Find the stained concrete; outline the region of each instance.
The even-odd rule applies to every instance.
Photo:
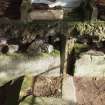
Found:
[[[76,98],[75,87],[73,79],[73,77],[69,75],[66,75],[64,79],[63,80],[62,93],[62,97],[64,100],[71,101],[75,103],[76,103]]]

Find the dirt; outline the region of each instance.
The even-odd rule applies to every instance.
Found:
[[[33,81],[32,92],[34,96],[53,96],[57,97],[61,95],[61,87],[62,77],[50,77],[38,76],[37,78],[37,76],[33,78]]]
[[[74,80],[76,89],[76,93],[78,105],[105,105],[105,78],[97,78],[93,77],[95,78],[79,77],[74,77]]]

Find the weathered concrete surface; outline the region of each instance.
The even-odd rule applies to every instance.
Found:
[[[50,76],[53,75],[57,76],[60,75],[60,57],[59,55],[55,57],[50,55],[48,56],[49,55],[42,57],[44,56],[36,57],[32,57],[20,55],[0,55],[0,86],[9,81],[16,78],[21,76],[24,75],[35,75],[33,76],[43,74],[45,71],[46,75],[49,75],[50,73]],[[51,70],[51,74],[50,72]]]
[[[62,97],[65,101],[66,100],[76,103],[76,98],[75,87],[73,79],[73,77],[69,75],[66,75],[64,79],[63,80],[62,93]]]
[[[28,17],[29,21],[32,20],[56,20],[61,19],[59,20],[63,19],[63,17],[64,11],[62,10],[35,10],[29,13],[29,19]]]
[[[60,98],[48,97],[50,98],[46,97],[27,97],[23,102],[18,105],[75,105],[72,101],[70,102],[71,101],[66,101]]]
[[[73,75],[78,76],[101,76],[101,77],[105,76],[105,54],[99,51],[95,51],[91,50],[87,52],[81,54],[79,59],[77,59],[75,66],[75,74]]]

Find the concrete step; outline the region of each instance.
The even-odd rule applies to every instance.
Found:
[[[64,100],[68,100],[68,101],[76,103],[76,96],[75,87],[73,79],[73,77],[69,75],[66,75],[64,79],[63,80],[62,93],[62,97]]]

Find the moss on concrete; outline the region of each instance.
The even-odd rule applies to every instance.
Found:
[[[78,43],[74,43],[76,44],[74,46],[76,55],[79,56],[80,53],[83,52],[87,51],[89,48],[89,46],[87,45],[82,44]]]
[[[103,36],[104,38],[105,36],[105,27],[104,29],[105,25],[105,21],[93,21],[79,22],[71,22],[68,21],[63,23],[64,24],[63,27],[63,31],[67,33],[68,32],[67,36],[68,35],[74,36],[73,35],[75,34],[73,33],[75,28],[75,31],[77,31],[81,34],[79,35],[84,35],[88,34],[92,35],[98,35],[100,38],[101,40]],[[97,34],[96,33],[97,31]]]
[[[19,54],[5,55],[0,55],[0,63],[1,61],[0,66],[0,86],[1,86],[5,83],[20,76],[25,75],[37,75],[44,72],[48,71],[50,68],[52,71],[52,67],[54,67],[59,66],[60,64],[60,57],[59,53],[56,57],[55,55],[57,54],[47,54],[43,53],[45,54],[41,54],[33,56],[23,54]],[[51,64],[52,66],[51,68],[50,66]],[[41,65],[43,66],[40,66]]]
[[[21,98],[26,95],[27,91],[31,89],[32,88],[32,84],[33,76],[29,76],[27,74],[24,78],[21,89],[20,94],[20,98]]]
[[[35,97],[29,96],[31,97],[28,97],[21,103],[18,105],[74,105],[74,103],[72,102],[66,101],[60,98],[48,97],[50,98],[46,97]]]

